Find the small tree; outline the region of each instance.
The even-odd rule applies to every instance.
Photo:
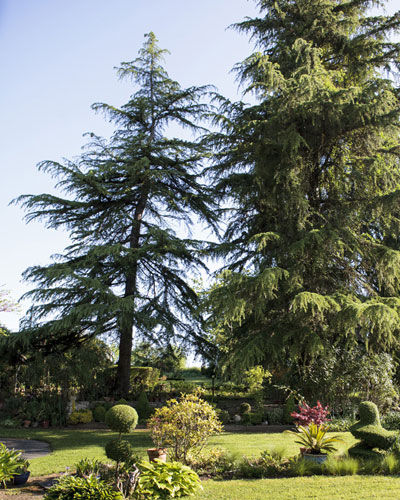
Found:
[[[186,464],[188,452],[194,449],[200,450],[204,447],[208,439],[211,435],[222,431],[222,425],[217,416],[216,412],[210,404],[203,400],[196,394],[187,394],[181,396],[180,400],[172,399],[168,401],[166,406],[156,409],[155,414],[148,420],[148,427],[151,432],[151,437],[156,447],[170,447],[172,458]]]

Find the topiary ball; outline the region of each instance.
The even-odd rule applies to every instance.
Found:
[[[245,402],[244,402],[240,404],[240,408],[239,410],[241,415],[247,414],[251,412],[251,405],[249,403]]]
[[[117,462],[125,462],[129,460],[132,456],[134,451],[133,448],[128,441],[119,439],[114,440],[110,441],[106,444],[105,451],[108,458]]]
[[[105,421],[109,428],[115,432],[124,433],[128,433],[132,431],[136,426],[138,422],[138,415],[135,409],[127,405],[116,405],[109,410],[106,414]]]

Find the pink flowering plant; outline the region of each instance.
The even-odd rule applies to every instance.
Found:
[[[296,426],[300,426],[307,427],[312,423],[318,426],[324,425],[331,419],[328,419],[329,411],[328,406],[324,406],[318,401],[316,406],[311,407],[305,402],[299,405],[299,412],[292,412],[291,415],[294,418]]]

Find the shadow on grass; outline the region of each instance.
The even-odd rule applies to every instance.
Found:
[[[32,439],[47,442],[53,451],[71,450],[94,446],[104,446],[109,440],[118,438],[118,434],[107,430],[73,429],[20,429],[0,428],[0,443],[2,438]],[[135,449],[140,448],[149,448],[152,444],[148,431],[139,429],[128,435],[123,435],[124,439],[128,440]]]

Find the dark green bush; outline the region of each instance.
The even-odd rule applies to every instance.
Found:
[[[152,409],[150,406],[147,395],[145,391],[142,391],[139,396],[137,404],[137,410],[139,417],[140,420],[147,420],[151,414]]]
[[[284,411],[282,407],[274,407],[276,408],[271,408],[266,411],[267,419],[270,425],[276,425],[283,424],[284,422]]]
[[[124,433],[128,433],[132,431],[136,426],[138,422],[138,415],[135,409],[127,405],[116,405],[109,410],[106,414],[105,421],[109,428],[115,432]]]
[[[353,456],[371,457],[372,458],[377,456],[376,448],[382,450],[387,450],[391,448],[396,441],[396,432],[385,430],[381,425],[377,406],[371,402],[362,402],[359,407],[359,421],[350,427],[350,432],[361,441],[357,443],[349,449],[349,454]]]
[[[293,416],[292,418],[291,413],[297,411],[297,406],[293,395],[290,395],[286,401],[284,406],[283,413],[283,420],[285,424],[292,424],[294,421]]]
[[[134,450],[128,441],[119,439],[115,439],[108,442],[105,448],[106,456],[110,459],[115,461],[119,463],[122,462],[126,462],[130,460],[134,452]]]
[[[400,430],[400,412],[396,411],[391,411],[393,412],[390,412],[382,418],[382,424],[386,429],[391,430]]]
[[[129,406],[128,402],[123,398],[122,398],[115,403],[117,405],[127,405]]]
[[[104,406],[101,406],[99,405],[94,408],[93,413],[94,420],[97,422],[105,422],[105,420],[106,410]]]
[[[225,410],[217,409],[216,411],[218,418],[224,425],[229,424],[230,420],[231,420],[229,412]]]
[[[123,500],[123,497],[121,493],[113,490],[112,486],[96,479],[93,475],[86,478],[71,476],[64,476],[53,486],[48,491],[44,496],[44,500],[74,500],[79,498],[79,500]]]
[[[252,408],[250,404],[246,402],[244,402],[240,404],[239,412],[242,416],[243,415],[250,413]]]

